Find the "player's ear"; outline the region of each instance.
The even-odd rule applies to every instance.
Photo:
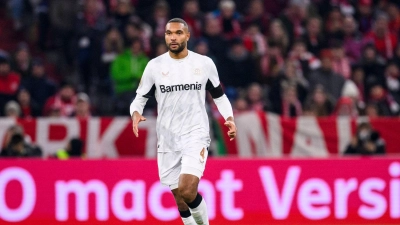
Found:
[[[186,36],[186,41],[189,41],[190,37],[190,33],[191,32],[187,31]]]

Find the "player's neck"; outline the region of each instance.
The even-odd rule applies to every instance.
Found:
[[[184,58],[188,56],[188,49],[187,48],[183,49],[181,52],[177,53],[174,53],[170,51],[169,52],[170,57],[174,59],[180,59]]]

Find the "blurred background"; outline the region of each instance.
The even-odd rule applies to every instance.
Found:
[[[190,50],[211,58],[217,66],[221,83],[233,107],[239,135],[233,142],[228,141],[223,121],[211,97],[207,96],[206,105],[209,115],[212,139],[209,156],[211,168],[219,160],[229,159],[240,166],[240,159],[268,163],[268,159],[278,160],[275,168],[288,169],[279,167],[279,162],[290,165],[306,158],[320,158],[310,167],[311,172],[325,160],[339,160],[346,174],[363,161],[359,158],[349,157],[356,164],[347,165],[340,160],[349,155],[379,155],[381,172],[374,172],[374,164],[362,173],[382,175],[392,179],[400,177],[400,165],[392,162],[397,160],[400,152],[397,141],[400,133],[400,1],[396,0],[1,0],[0,8],[0,157],[9,158],[32,157],[50,159],[133,159],[138,166],[149,161],[155,166],[156,148],[155,120],[157,115],[157,104],[154,98],[148,101],[143,115],[149,120],[140,124],[140,138],[134,138],[131,128],[129,108],[144,69],[149,60],[166,52],[164,37],[165,24],[170,18],[181,17],[188,23],[191,36],[188,46]],[[377,224],[395,224],[400,216],[400,199],[391,204],[395,209],[383,212],[383,217],[375,217]],[[25,166],[20,161],[0,161],[0,168],[15,165]],[[6,216],[0,212],[0,224]],[[255,220],[248,219],[248,224],[256,224]],[[392,187],[400,189],[400,182]],[[358,203],[356,199],[350,205]],[[217,222],[220,215],[217,210]]]
[[[352,150],[346,151],[345,145],[350,144],[351,138],[333,136],[340,145],[337,151],[328,147],[328,153],[385,153],[388,146],[390,152],[400,152],[390,145],[386,146],[379,133],[384,133],[385,139],[393,139],[397,126],[387,127],[385,122],[395,125],[400,112],[400,48],[398,37],[400,30],[400,2],[393,0],[270,0],[233,1],[195,0],[73,0],[68,1],[46,0],[9,0],[0,2],[0,116],[18,120],[20,125],[35,133],[37,124],[26,122],[38,118],[51,118],[53,122],[58,118],[74,118],[80,121],[96,117],[108,118],[129,116],[129,107],[145,66],[149,60],[167,51],[164,40],[164,27],[169,18],[180,17],[188,22],[191,36],[188,46],[190,50],[211,57],[216,64],[222,85],[233,106],[236,116],[265,112],[270,116],[278,115],[283,130],[297,131],[297,117],[318,118],[317,121],[334,120],[343,117],[358,121],[341,128],[349,136],[357,133],[360,116],[379,123],[373,139],[384,145],[377,151],[369,151],[353,140]],[[207,103],[214,140],[211,150],[214,155],[224,155],[229,153],[223,139],[223,129],[220,125],[220,116],[212,100],[208,96]],[[144,142],[119,151],[123,154],[141,155],[145,146]],[[143,114],[151,118],[156,116],[156,99],[150,99]],[[37,145],[45,150],[45,156],[55,153],[57,149]],[[78,139],[87,138],[82,129],[77,129],[80,133]],[[60,133],[60,137],[65,136],[65,132],[54,129],[50,133]],[[340,129],[325,131],[325,138]],[[279,131],[271,129],[284,138],[288,138]],[[365,130],[373,131],[375,126],[368,126]],[[281,121],[292,121],[293,127]],[[30,137],[34,142],[37,137]]]

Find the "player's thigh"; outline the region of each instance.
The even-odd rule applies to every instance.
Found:
[[[182,165],[181,174],[188,174],[193,175],[200,179],[203,175],[205,169],[206,163],[208,156],[208,146],[204,144],[201,144],[195,143],[194,144],[190,144],[187,148],[182,151]]]
[[[175,152],[158,152],[157,154],[157,158],[158,170],[161,183],[165,185],[170,186],[171,189],[177,188],[177,186],[179,181],[179,177],[181,170],[181,163],[182,153],[178,151],[173,151]]]

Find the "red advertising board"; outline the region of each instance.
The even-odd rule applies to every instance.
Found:
[[[208,160],[205,175],[202,180],[199,189],[207,203],[211,225],[241,224],[379,224],[400,224],[400,158],[359,158],[319,159],[241,160],[232,158]],[[121,160],[71,160],[67,161],[47,160],[0,160],[0,224],[41,224],[120,224],[182,224],[170,191],[158,182],[156,160],[125,159]]]
[[[328,157],[332,155],[342,155],[355,132],[357,125],[360,121],[368,121],[368,118],[331,117],[327,118],[306,117],[284,118],[273,114],[250,112],[235,116],[235,121],[239,131],[235,140],[230,141],[226,134],[227,130],[223,119],[219,121],[219,128],[213,130],[213,134],[220,134],[219,138],[212,134],[212,141],[225,138],[224,142],[226,151],[220,151],[224,148],[213,149],[216,154],[244,157],[279,157],[288,155],[294,156]],[[156,117],[147,117],[147,120],[139,125],[139,138],[135,137],[132,131],[131,119],[127,117],[115,117],[111,118],[99,117],[94,117],[86,120],[81,120],[74,118],[39,118],[31,120],[24,120],[0,119],[0,146],[4,145],[8,129],[13,125],[18,124],[24,128],[26,139],[41,147],[45,157],[55,154],[57,150],[64,147],[71,138],[78,137],[83,140],[87,158],[112,158],[136,156],[150,158],[156,158],[157,137],[156,132]],[[397,141],[400,130],[400,118],[380,118],[369,121],[379,133],[386,144],[386,153],[391,154],[400,154]]]

